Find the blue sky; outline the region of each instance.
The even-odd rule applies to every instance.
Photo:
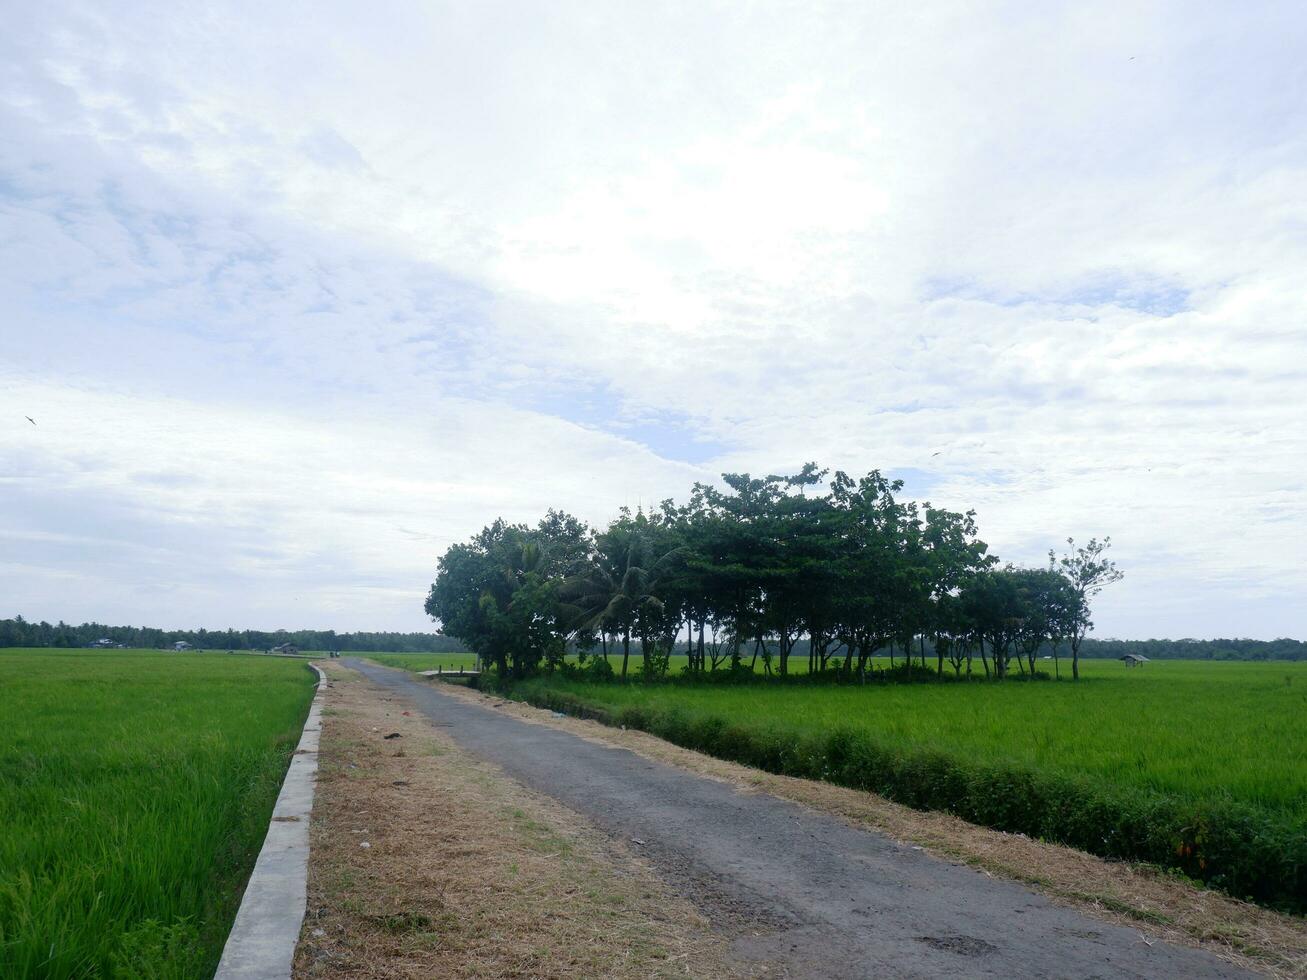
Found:
[[[139,4],[97,8],[52,2],[13,10],[0,43],[0,580],[9,615],[170,625],[418,629],[437,554],[497,516],[529,520],[555,505],[595,522],[729,471],[779,472],[810,459],[855,473],[878,467],[904,479],[908,494],[978,514],[983,536],[1003,558],[1034,563],[1069,536],[1111,535],[1127,579],[1100,600],[1100,636],[1307,635],[1307,289],[1307,15],[1294,3],[822,5],[553,5]]]

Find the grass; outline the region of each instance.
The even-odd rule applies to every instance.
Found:
[[[0,659],[0,827],[0,977],[204,977],[214,970],[310,702],[315,677],[302,662],[263,657],[123,651],[5,651]]]
[[[876,791],[918,807],[948,809],[972,820],[1068,843],[1093,851],[1171,864],[1243,895],[1264,887],[1279,894],[1270,900],[1301,905],[1307,831],[1307,664],[1166,661],[1131,670],[1114,661],[1089,661],[1081,683],[929,684],[851,686],[670,684],[596,684],[558,677],[519,684],[514,695],[544,706],[597,714],[605,720],[647,730],[692,748],[788,774],[812,776]],[[1275,886],[1256,884],[1272,870],[1248,863],[1280,862]],[[1067,812],[1071,803],[1092,808],[1101,831],[1083,813]]]
[[[417,653],[403,653],[385,654],[367,653],[353,655],[367,658],[381,664],[413,671],[431,670],[441,667],[447,670],[462,668],[471,669],[475,667],[475,653],[445,653],[439,654]],[[346,653],[341,656],[352,655]]]
[[[1116,662],[1091,661],[1083,666],[1081,683],[930,684],[832,687],[629,685],[595,685],[558,679],[540,682],[614,710],[634,705],[651,710],[730,718],[731,723],[797,734],[840,727],[870,734],[899,746],[929,746],[967,757],[1079,774],[1162,792],[1244,801],[1260,807],[1300,813],[1307,809],[1307,663],[1251,664],[1170,661],[1131,670]]]

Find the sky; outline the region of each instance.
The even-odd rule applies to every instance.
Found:
[[[7,4],[0,40],[0,616],[172,627],[431,630],[421,607],[441,551],[498,517],[533,522],[554,506],[596,524],[731,472],[790,473],[809,460],[858,475],[874,468],[905,480],[904,496],[977,514],[982,537],[1003,560],[1038,565],[1068,537],[1108,536],[1125,578],[1097,601],[1099,637],[1307,636],[1307,58],[1307,12],[1300,3],[538,3],[71,3]]]

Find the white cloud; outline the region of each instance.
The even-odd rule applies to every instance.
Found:
[[[1301,94],[1307,19],[1292,3],[1087,7],[956,4],[928,9],[494,6],[372,14],[350,5],[131,8],[104,15],[54,4],[24,9],[0,45],[0,292],[8,416],[62,414],[61,427],[0,427],[0,450],[29,514],[6,515],[0,531],[23,546],[4,574],[25,614],[175,622],[415,626],[436,550],[500,514],[526,518],[554,504],[600,519],[618,505],[677,493],[721,467],[773,471],[812,458],[851,470],[903,468],[911,490],[953,507],[978,507],[985,536],[1003,556],[1031,561],[1066,535],[1112,534],[1129,579],[1103,599],[1102,633],[1301,635],[1307,599],[1304,381],[1307,361],[1307,124]],[[610,432],[643,437],[669,456],[700,460],[693,436],[723,449],[712,467],[659,458]],[[146,553],[141,539],[162,528],[169,546]],[[203,542],[209,558],[201,575],[186,558]]]
[[[242,614],[289,626],[299,617],[327,616],[333,624],[363,629],[379,621],[420,627],[422,601],[439,552],[493,516],[534,522],[544,502],[565,500],[580,515],[600,520],[626,500],[657,489],[673,493],[696,472],[659,459],[638,446],[547,417],[451,398],[412,418],[390,408],[364,419],[338,407],[233,405],[96,386],[78,386],[6,376],[6,409],[39,405],[37,424],[11,434],[0,449],[5,493],[15,504],[0,532],[12,561],[0,567],[4,593],[22,608],[50,603],[48,576],[30,577],[31,568],[47,568],[79,584],[62,598],[103,619],[126,613],[131,619],[147,613],[171,621],[237,622]],[[584,484],[555,462],[561,456],[584,477]]]

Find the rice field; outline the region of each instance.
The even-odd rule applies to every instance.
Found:
[[[420,653],[408,653],[380,654],[374,653],[356,654],[342,653],[342,656],[358,656],[388,666],[414,671],[434,670],[439,667],[446,670],[473,669],[476,663],[476,655],[472,653],[442,653],[438,654]]]
[[[191,978],[212,975],[311,700],[315,677],[303,662],[266,657],[124,651],[0,651],[0,933],[0,977],[84,978],[111,977]]]
[[[1307,664],[1159,661],[1132,670],[1118,661],[1088,661],[1081,682],[930,683],[853,685],[666,683],[596,683],[556,676],[517,683],[512,696],[563,710],[595,713],[612,723],[642,728],[692,748],[777,771],[867,788],[921,808],[945,808],[976,822],[1058,840],[1099,853],[1169,864],[1234,892],[1301,909],[1307,856]]]
[[[1235,800],[1299,815],[1307,813],[1307,663],[1154,662],[1133,670],[1116,661],[1086,661],[1081,683],[928,684],[825,687],[690,685],[595,685],[561,680],[539,681],[613,710],[638,704],[648,710],[727,718],[733,724],[798,734],[841,728],[867,733],[896,747],[927,747],[972,758],[1067,772],[1166,793]]]

